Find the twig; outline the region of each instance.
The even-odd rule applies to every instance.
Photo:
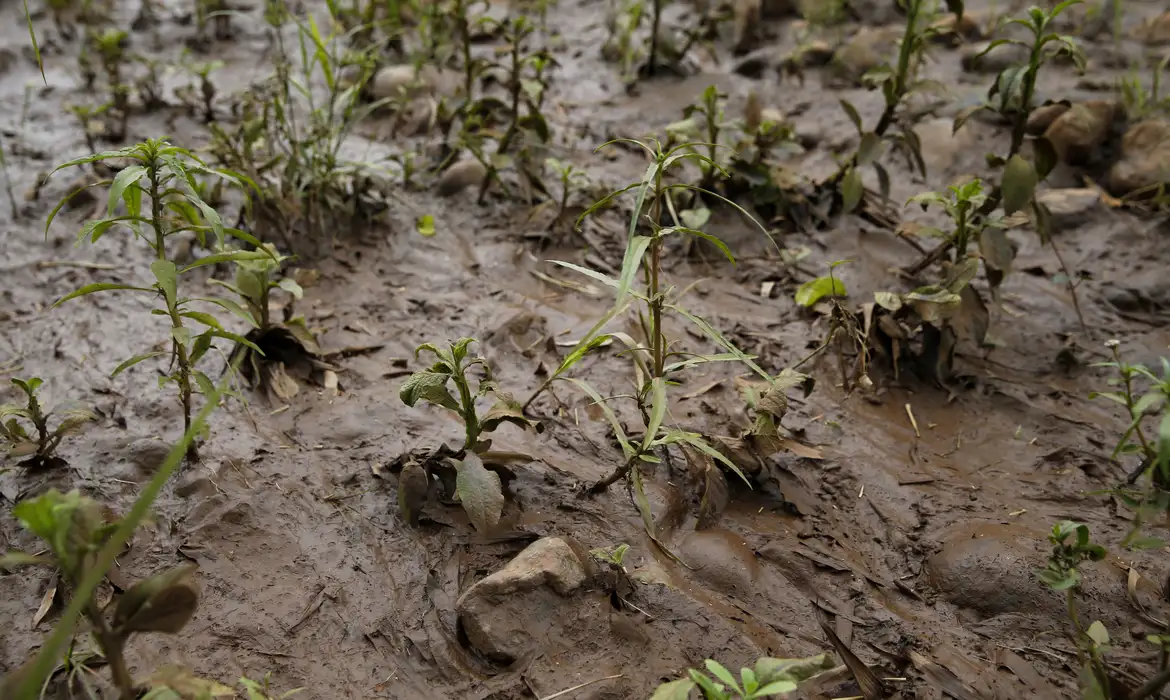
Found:
[[[596,683],[621,678],[624,674],[617,674],[615,675],[599,678],[559,691],[553,694],[540,699],[541,700],[554,700],[554,699]]]

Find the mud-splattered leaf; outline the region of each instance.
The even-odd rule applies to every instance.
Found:
[[[955,331],[957,336],[969,339],[979,346],[983,345],[989,328],[990,318],[987,307],[979,293],[973,288],[968,286],[960,292],[960,302],[959,307],[951,319],[951,324]]]
[[[900,295],[890,292],[880,291],[874,293],[875,302],[881,307],[891,312],[896,312],[902,307],[903,303]]]
[[[1107,629],[1103,623],[1099,621],[1094,621],[1089,627],[1086,632],[1087,636],[1091,639],[1098,645],[1107,645],[1110,641],[1110,636]]]
[[[479,456],[469,452],[459,466],[456,481],[456,492],[471,522],[480,533],[486,532],[498,524],[504,505],[504,499],[500,478],[496,473],[485,468]]]
[[[481,428],[483,432],[491,432],[498,428],[501,424],[506,422],[514,424],[523,429],[535,427],[539,430],[539,424],[524,417],[522,406],[516,401],[505,394],[497,393],[498,400],[480,419]]]
[[[186,565],[153,576],[135,584],[118,600],[113,622],[116,631],[124,637],[134,632],[161,632],[175,635],[186,625],[194,614],[198,604],[199,590],[192,578],[196,566]]]
[[[13,570],[17,567],[31,565],[47,565],[53,563],[50,558],[33,555],[17,551],[10,551],[0,556],[0,570]]]
[[[931,323],[937,323],[948,316],[957,308],[961,301],[959,294],[933,286],[928,286],[913,291],[905,295],[905,299],[924,322]]]
[[[689,209],[679,212],[680,221],[688,228],[695,229],[701,229],[709,220],[711,216],[711,211],[705,207],[701,207],[696,209]]]
[[[399,390],[400,401],[410,407],[415,406],[418,401],[422,400],[453,411],[459,411],[459,405],[449,392],[446,385],[451,375],[429,370],[424,370],[411,375]]]
[[[860,202],[863,192],[863,186],[860,172],[855,168],[850,168],[843,178],[841,184],[842,208],[842,213],[849,213],[853,211]]]
[[[1004,230],[997,228],[988,228],[983,231],[980,237],[980,250],[986,265],[1005,274],[1009,272],[1015,257],[1015,253]]]
[[[688,700],[691,692],[696,686],[695,682],[688,678],[684,678],[659,685],[649,700]]]
[[[823,276],[804,283],[798,289],[795,295],[795,302],[806,308],[812,306],[825,297],[834,296],[847,297],[845,285],[838,278],[827,276]]]
[[[979,268],[979,264],[977,259],[973,257],[967,257],[952,268],[947,277],[942,284],[947,290],[957,294],[971,282],[978,273]]]
[[[793,681],[799,683],[835,666],[837,660],[830,654],[821,654],[813,657],[794,659],[784,659],[764,657],[757,660],[755,667],[755,672],[758,682],[764,686],[775,681]]]
[[[860,167],[868,165],[875,162],[881,154],[882,140],[878,135],[872,132],[867,132],[862,135],[857,151],[857,166]]]
[[[167,690],[172,691],[184,700],[200,700],[205,698],[234,697],[236,692],[232,688],[214,681],[196,676],[192,671],[181,667],[166,667],[153,673],[145,683],[154,691]]]
[[[1037,172],[1033,164],[1017,154],[1011,157],[1005,166],[1002,181],[1001,188],[1003,195],[1003,204],[1005,215],[1010,215],[1027,207],[1033,197],[1038,180]]]

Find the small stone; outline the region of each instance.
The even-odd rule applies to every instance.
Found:
[[[1026,124],[1026,133],[1033,136],[1037,136],[1044,133],[1056,119],[1070,109],[1071,105],[1067,103],[1053,103],[1035,108],[1030,114]]]
[[[961,65],[965,71],[983,73],[998,73],[1009,67],[1028,62],[1028,51],[1025,47],[1014,44],[1002,44],[988,50],[992,42],[982,42],[971,46],[962,54]]]
[[[1086,223],[1091,213],[1103,207],[1099,192],[1092,188],[1061,188],[1043,191],[1037,194],[1037,201],[1047,207],[1051,213],[1053,223],[1059,228],[1075,228]]]
[[[942,550],[926,561],[925,570],[932,585],[951,603],[990,616],[1008,613],[1060,613],[1058,599],[1037,582],[1033,572],[1043,566],[1043,557],[1038,542],[1026,542],[1005,532],[989,529],[983,532],[963,533],[944,542]]]
[[[1099,155],[1101,147],[1111,131],[1114,120],[1123,110],[1119,110],[1117,103],[1112,101],[1096,100],[1074,105],[1055,119],[1044,132],[1044,136],[1052,145],[1061,161],[1071,165],[1081,165]]]
[[[473,158],[468,158],[455,163],[444,172],[439,178],[436,185],[437,195],[444,197],[451,196],[471,186],[480,186],[487,174],[487,169],[481,162]]]
[[[941,173],[949,170],[957,165],[960,157],[973,151],[976,144],[975,133],[969,124],[961,127],[958,131],[953,133],[953,120],[948,118],[927,119],[914,127],[922,146],[922,155],[929,173]]]
[[[588,553],[580,544],[568,537],[546,537],[531,544],[503,568],[471,586],[457,599],[456,610],[469,642],[478,650],[491,659],[507,663],[523,656],[536,647],[543,638],[552,634],[556,626],[564,624],[576,602],[568,598],[588,583],[596,573],[596,565]]]
[[[404,94],[408,97],[414,97],[430,91],[431,87],[427,82],[425,74],[416,71],[415,66],[404,64],[386,66],[379,69],[368,83],[367,88],[370,95],[374,100],[400,97]]]
[[[1122,138],[1121,157],[1111,168],[1108,181],[1110,191],[1117,196],[1124,196],[1140,191],[1151,190],[1161,184],[1170,182],[1170,122],[1162,119],[1148,119],[1130,127]]]
[[[144,473],[153,473],[163,464],[172,446],[156,438],[141,438],[133,441],[126,446],[125,459]]]
[[[1136,34],[1141,41],[1149,45],[1160,45],[1170,43],[1170,9],[1146,21],[1137,29]]]
[[[851,85],[859,85],[864,74],[879,66],[887,60],[902,33],[901,29],[894,27],[864,27],[838,48],[835,52],[829,66],[831,79]]]

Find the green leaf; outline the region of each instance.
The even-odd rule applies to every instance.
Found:
[[[400,399],[406,406],[413,407],[420,399],[444,408],[457,412],[461,410],[457,401],[452,397],[447,388],[447,383],[450,378],[449,374],[425,370],[414,373],[410,376],[400,389],[399,393]]]
[[[130,165],[119,172],[114,179],[109,190],[107,208],[107,216],[113,216],[116,208],[122,197],[127,187],[133,186],[147,173],[147,168],[142,165]]]
[[[727,245],[719,238],[711,234],[693,228],[683,227],[674,227],[674,230],[699,238],[706,240],[716,247],[728,260],[733,266],[736,262],[734,257]]]
[[[211,328],[218,329],[222,329],[222,324],[212,315],[204,312],[192,311],[185,311],[180,313],[181,317],[190,319]]]
[[[571,263],[555,260],[549,260],[550,263],[576,271],[606,285],[616,289],[620,286],[618,280],[611,277],[600,272]]]
[[[478,532],[485,533],[498,524],[504,505],[504,499],[501,482],[498,474],[485,468],[479,456],[469,451],[459,466],[456,479],[456,492],[469,518]]]
[[[577,386],[588,395],[601,410],[609,422],[622,449],[624,457],[628,460],[635,454],[636,450],[631,444],[618,418],[606,400],[589,384],[585,381],[570,377],[566,380]]]
[[[764,697],[784,694],[794,692],[799,687],[796,682],[785,680],[780,680],[769,683],[756,691],[756,697]]]
[[[891,312],[895,312],[899,310],[903,304],[901,296],[895,293],[880,291],[874,293],[875,302],[881,307]]]
[[[1003,206],[1005,215],[1010,215],[1027,207],[1034,194],[1038,179],[1036,170],[1032,164],[1017,154],[1008,160],[1004,170],[1001,188],[1003,195]]]
[[[665,380],[661,377],[654,377],[651,381],[650,413],[645,432],[641,449],[642,453],[648,451],[651,445],[658,435],[659,430],[665,417],[667,409],[667,401]]]
[[[863,186],[860,173],[856,168],[850,168],[846,173],[841,182],[842,213],[849,213],[853,211],[860,202],[863,192]]]
[[[673,304],[667,304],[666,307],[687,319],[698,328],[709,338],[729,353],[736,355],[740,362],[751,369],[770,383],[773,381],[771,375],[761,368],[755,361],[727,339],[704,319],[693,314],[684,308]]]
[[[47,557],[33,555],[18,551],[10,551],[0,556],[0,570],[12,570],[19,566],[36,565],[49,565],[53,564],[52,559]]]
[[[58,306],[63,303],[70,300],[98,292],[118,290],[128,290],[144,292],[155,292],[152,289],[117,283],[92,283],[84,286],[66,295],[54,303],[54,307]]]
[[[133,366],[146,360],[157,357],[169,355],[169,352],[152,351],[136,355],[124,361],[115,368],[110,375],[111,379]]]
[[[628,244],[624,258],[616,297],[615,306],[619,305],[624,303],[636,278],[645,253],[652,241],[651,237],[643,236],[633,236]]]
[[[1098,645],[1107,645],[1110,641],[1110,637],[1106,627],[1101,621],[1093,621],[1086,631],[1087,636],[1091,639]]]
[[[688,678],[684,678],[659,685],[650,698],[650,700],[688,700],[692,691],[696,686],[695,682]]]
[[[709,672],[727,687],[738,692],[739,686],[734,677],[726,668],[713,659],[705,659],[705,666]]]
[[[711,216],[711,210],[705,207],[701,207],[696,209],[687,209],[678,213],[681,221],[687,228],[694,229],[700,229],[707,224]]]
[[[32,48],[36,63],[41,74],[43,82],[47,85],[47,79],[45,76],[43,62],[29,9],[27,0],[23,0],[23,7]]]
[[[856,128],[859,134],[863,132],[862,121],[858,111],[849,101],[842,99],[839,100],[842,108]]]
[[[795,295],[795,302],[806,308],[814,305],[823,298],[833,296],[842,297],[847,296],[846,288],[840,280],[834,277],[823,276],[804,283],[798,289]]]
[[[214,304],[235,315],[245,321],[254,328],[258,328],[259,324],[252,314],[241,306],[238,302],[230,299],[211,297],[201,297],[194,300]]]
[[[872,132],[867,132],[862,135],[857,151],[857,167],[862,167],[875,162],[881,153],[882,140],[878,135]]]
[[[427,214],[419,217],[416,221],[416,229],[419,234],[425,237],[433,237],[436,233],[434,215]]]
[[[234,250],[210,254],[184,267],[178,274],[183,274],[191,270],[199,267],[227,262],[234,262],[269,259],[270,255],[264,251],[253,251]]]
[[[833,668],[836,664],[835,658],[830,654],[822,654],[807,658],[785,659],[763,657],[757,660],[755,670],[758,681],[765,686],[775,681],[787,681],[802,682],[826,670]]]
[[[167,303],[168,309],[173,309],[177,302],[177,271],[176,266],[172,261],[161,259],[152,261],[150,268],[155,277]]]

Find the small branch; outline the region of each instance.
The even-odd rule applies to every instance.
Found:
[[[634,463],[638,458],[640,453],[635,453],[622,465],[616,469],[608,476],[592,485],[585,491],[583,495],[595,495],[603,492],[607,490],[609,486],[626,477],[629,473]]]

